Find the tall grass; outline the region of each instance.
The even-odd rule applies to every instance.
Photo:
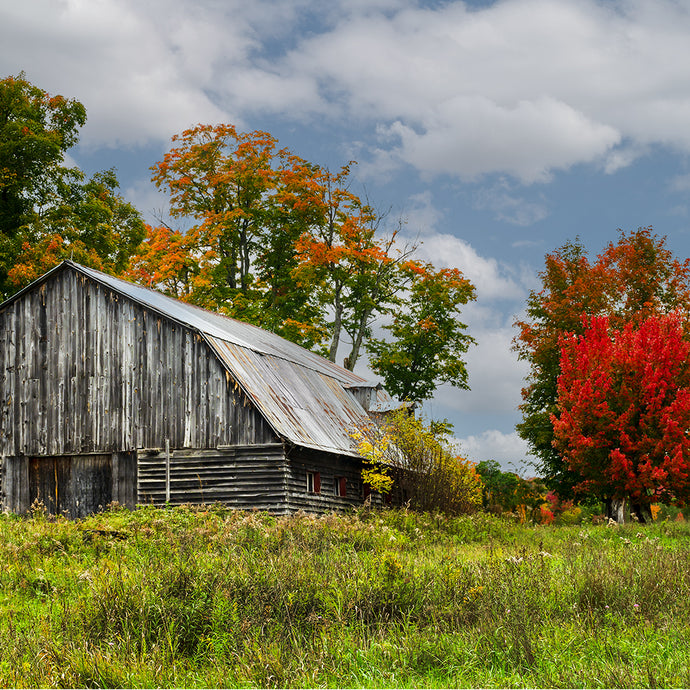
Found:
[[[486,514],[455,518],[402,511],[362,511],[348,515],[274,517],[260,513],[239,513],[217,508],[142,509],[131,512],[117,509],[79,521],[51,520],[39,512],[28,518],[0,516],[0,684],[5,686],[78,687],[178,686],[577,687],[690,687],[690,655],[686,642],[690,627],[690,528],[683,522],[644,526],[522,526]]]

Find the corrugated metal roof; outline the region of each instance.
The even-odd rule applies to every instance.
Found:
[[[339,380],[348,385],[360,385],[365,379],[294,343],[261,328],[178,300],[146,287],[122,280],[96,270],[67,261],[63,264],[69,264],[81,272],[125,295],[137,302],[171,318],[180,323],[214,338],[226,341],[262,354],[275,356],[324,373]]]
[[[402,409],[409,409],[414,407],[414,403],[406,402],[388,398],[388,399],[379,400],[373,403],[369,408],[369,412],[384,414]]]
[[[298,445],[336,453],[357,454],[350,434],[354,429],[370,422],[369,416],[352,395],[346,391],[341,382],[329,375],[276,356],[266,355],[221,339],[209,337],[210,342],[226,366],[241,383],[243,388],[279,435]]]
[[[63,262],[90,278],[124,295],[145,307],[172,319],[203,334],[228,370],[279,435],[294,444],[330,452],[357,455],[350,433],[370,421],[369,415],[347,388],[377,386],[363,378],[271,332],[182,302],[155,291],[71,262]],[[382,391],[378,391],[378,399],[389,397]]]

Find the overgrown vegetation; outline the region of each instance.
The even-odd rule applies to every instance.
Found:
[[[365,460],[361,478],[374,490],[392,497],[396,506],[406,504],[416,510],[437,510],[451,515],[468,514],[478,509],[482,502],[482,482],[475,465],[460,456],[449,440],[452,428],[448,422],[425,421],[416,417],[407,410],[401,409],[355,433],[354,437],[358,442],[358,451]]]
[[[454,518],[401,511],[361,511],[348,515],[274,517],[215,508],[141,509],[133,512],[117,509],[79,521],[50,520],[38,511],[30,518],[0,516],[0,605],[0,684],[5,686],[78,687],[158,686],[595,687],[687,687],[690,683],[690,655],[686,643],[690,625],[690,527],[684,522],[664,522],[646,526],[528,526],[482,513]]]

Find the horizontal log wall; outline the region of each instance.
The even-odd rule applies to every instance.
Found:
[[[161,447],[167,438],[177,448],[212,448],[221,445],[268,443],[278,440],[257,410],[251,405],[213,353],[202,336],[173,321],[159,316],[70,268],[54,274],[47,282],[24,294],[0,311],[0,456],[48,456],[133,450],[141,447]]]
[[[227,447],[215,450],[171,450],[169,456],[169,501],[170,505],[220,503],[236,509],[259,509],[279,513],[286,512],[286,465],[283,446],[279,444],[270,444],[262,446],[242,447]],[[166,451],[140,451],[138,455],[138,502],[142,504],[164,505],[166,501]]]
[[[288,454],[288,497],[287,504],[290,512],[300,511],[321,513],[346,510],[361,505],[363,501],[361,474],[361,462],[355,458],[334,455],[309,449],[293,448]],[[319,472],[321,485],[319,494],[307,491],[307,472]],[[335,496],[335,481],[336,477],[345,477],[347,481],[346,497]]]

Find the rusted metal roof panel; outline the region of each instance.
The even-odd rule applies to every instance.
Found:
[[[222,339],[209,337],[210,342],[224,363],[279,435],[294,444],[326,451],[351,455],[358,455],[350,435],[355,428],[368,424],[371,420],[367,413],[350,393],[346,391],[341,382],[332,376],[277,356],[264,354]]]

